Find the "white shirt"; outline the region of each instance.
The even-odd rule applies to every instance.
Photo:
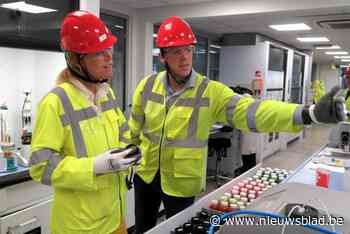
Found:
[[[108,92],[109,84],[105,83],[101,83],[97,84],[97,90],[96,94],[95,94],[88,89],[82,82],[75,78],[71,78],[69,81],[85,96],[97,113],[101,113],[101,106],[99,105],[99,101],[102,97],[106,96]]]

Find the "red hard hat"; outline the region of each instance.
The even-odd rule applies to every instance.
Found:
[[[179,46],[192,45],[197,43],[196,37],[195,36],[189,24],[180,17],[176,16],[172,16],[164,20],[160,26],[157,36],[157,38],[156,43],[158,48],[176,47]]]
[[[61,41],[61,48],[66,51],[76,52],[82,54],[99,52],[112,46],[118,40],[112,34],[103,22],[98,17],[91,13],[86,11],[74,11],[66,16],[63,21],[61,27],[60,35]]]

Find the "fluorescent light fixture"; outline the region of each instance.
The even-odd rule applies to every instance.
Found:
[[[350,59],[342,59],[341,62],[350,62]]]
[[[330,49],[341,49],[341,47],[337,45],[334,45],[330,46],[317,46],[316,48],[317,50]]]
[[[124,27],[120,25],[114,25],[114,27],[120,29],[124,29]]]
[[[296,39],[302,42],[328,42],[329,40],[328,38],[324,37],[299,37]]]
[[[350,67],[350,64],[346,65],[340,65],[340,68],[345,68]]]
[[[152,53],[153,56],[159,56],[160,54],[160,49],[158,48],[153,48]]]
[[[3,4],[0,5],[0,7],[7,8],[9,9],[22,11],[24,12],[37,14],[44,13],[53,12],[58,10],[55,9],[47,8],[35,5],[25,3],[25,1],[20,1],[16,2]]]
[[[350,56],[334,56],[334,58],[339,59],[350,59]]]
[[[328,51],[326,52],[325,53],[325,54],[330,55],[345,55],[349,53],[345,51]]]
[[[268,26],[278,31],[290,31],[307,30],[311,30],[311,27],[303,23],[299,23],[295,24],[288,24],[274,25],[270,25]]]
[[[222,46],[211,44],[210,47],[220,49],[221,47]]]

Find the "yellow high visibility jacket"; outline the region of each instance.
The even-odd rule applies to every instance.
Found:
[[[324,81],[320,80],[314,80],[312,84],[313,91],[314,93],[313,102],[316,103],[322,98],[320,97],[323,97],[326,93]]]
[[[95,176],[93,172],[93,161],[94,157],[110,149],[123,146],[121,141],[127,133],[123,131],[128,129],[126,120],[118,106],[113,91],[109,87],[109,93],[99,100],[102,111],[99,115],[82,93],[72,84],[65,82],[54,89],[41,101],[37,113],[37,118],[32,141],[31,157],[30,161],[31,165],[30,174],[33,179],[46,185],[52,186],[54,190],[54,196],[51,213],[51,234],[107,234],[116,230],[120,223],[122,217],[125,213],[125,193],[127,191],[124,173],[113,173],[99,176]]]
[[[180,197],[188,197],[197,195],[205,186],[205,158],[207,154],[207,143],[212,125],[217,122],[227,124],[245,131],[262,132],[287,131],[296,132],[302,130],[302,106],[294,104],[289,104],[271,100],[262,101],[240,96],[234,93],[230,88],[219,82],[209,80],[192,70],[190,79],[192,84],[188,84],[181,94],[172,98],[166,97],[166,88],[167,76],[166,72],[161,72],[154,76],[147,77],[140,82],[135,91],[129,124],[132,141],[140,146],[142,153],[142,159],[136,173],[148,184],[152,181],[158,170],[160,170],[162,190],[168,195]]]

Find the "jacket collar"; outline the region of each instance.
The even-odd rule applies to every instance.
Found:
[[[185,84],[183,90],[190,88],[194,88],[196,83],[197,72],[192,68],[191,74],[189,78],[187,79],[189,79]],[[168,72],[165,72],[162,74],[161,81],[166,88],[168,90],[172,90],[169,83],[167,78],[168,76]]]
[[[109,85],[106,83],[97,84],[97,90],[96,94],[95,94],[88,89],[85,85],[76,78],[74,77],[70,77],[69,80],[69,82],[83,94],[90,102],[94,103],[98,103],[100,99],[107,95]]]

